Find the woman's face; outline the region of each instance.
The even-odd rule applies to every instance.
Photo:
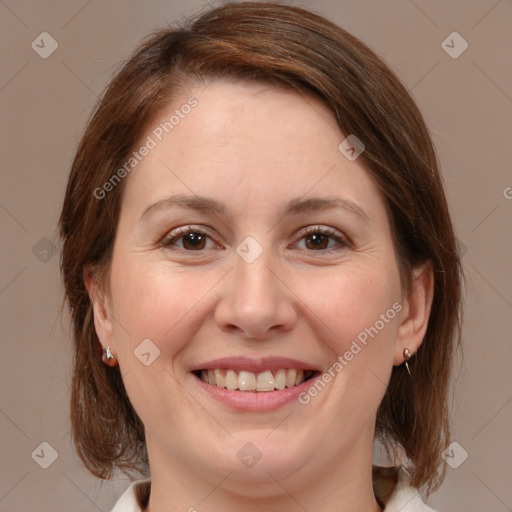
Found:
[[[105,303],[107,316],[96,315],[96,326],[103,346],[109,345],[118,359],[129,398],[144,423],[152,473],[158,468],[176,481],[192,477],[218,485],[221,476],[229,476],[223,485],[256,493],[275,488],[277,480],[289,491],[337,469],[339,461],[370,462],[376,413],[394,364],[400,364],[402,349],[396,337],[406,310],[384,201],[360,159],[348,159],[338,148],[346,136],[339,131],[332,113],[315,98],[260,84],[219,80],[189,90],[197,105],[179,110],[190,96],[178,98],[150,124],[136,148],[152,139],[155,144],[127,178],[110,273],[110,295]],[[180,115],[167,134],[161,127],[178,109]]]

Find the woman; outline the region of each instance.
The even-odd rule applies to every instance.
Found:
[[[116,504],[114,511],[243,510],[394,511],[428,510],[417,490],[433,491],[445,476],[439,458],[449,439],[447,392],[453,350],[460,337],[460,261],[432,142],[418,108],[393,72],[360,41],[322,17],[292,6],[250,2],[228,4],[204,13],[180,29],[160,31],[143,44],[111,82],[83,136],[73,164],[60,221],[63,243],[62,270],[74,327],[75,356],[71,410],[75,446],[86,467],[99,478],[110,478],[115,470],[140,471],[144,477],[133,483]],[[375,440],[392,460],[388,468],[372,466]]]

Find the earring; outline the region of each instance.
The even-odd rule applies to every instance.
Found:
[[[411,373],[407,362],[411,357],[412,355],[408,348],[405,348],[403,352],[403,355],[405,360],[404,362],[407,370],[410,376],[411,376]]]
[[[111,367],[113,367],[117,365],[117,360],[110,350],[110,346],[103,349],[102,361],[107,365]]]

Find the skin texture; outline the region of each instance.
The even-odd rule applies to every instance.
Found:
[[[425,333],[432,296],[432,274],[425,269],[416,269],[411,295],[402,290],[384,201],[360,158],[350,162],[337,148],[344,138],[331,112],[316,98],[260,84],[216,80],[207,87],[195,84],[150,123],[141,141],[191,95],[199,104],[145,157],[127,179],[106,293],[89,276],[87,285],[94,304],[95,326],[103,347],[110,346],[119,363],[129,398],[145,425],[153,486],[148,511],[157,512],[197,509],[203,511],[265,510],[380,511],[372,491],[371,471],[375,416],[394,365],[402,365],[404,347],[415,353]],[[211,399],[188,370],[193,366],[218,357],[245,356],[256,359],[271,356],[291,357],[326,370],[347,351],[360,332],[371,326],[397,302],[402,308],[307,406],[294,401],[270,412],[239,412]],[[283,217],[285,205],[294,198],[326,197],[335,195],[351,200],[367,214],[366,220],[346,209],[324,209]],[[173,194],[207,196],[225,204],[226,212],[222,215],[179,207],[157,208],[140,218],[147,207]],[[166,248],[161,243],[174,229],[193,225],[209,233],[200,251],[182,237]],[[346,242],[341,244],[329,236],[318,249],[303,231],[309,226],[332,227]],[[160,349],[160,356],[147,367],[133,354],[137,346],[148,337]],[[249,264],[235,250],[250,235],[264,251]],[[257,465],[247,468],[236,454],[249,441],[263,454]]]

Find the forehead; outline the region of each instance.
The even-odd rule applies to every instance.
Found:
[[[284,199],[310,194],[341,192],[353,200],[378,201],[378,192],[360,158],[351,162],[337,149],[346,136],[339,128],[332,112],[313,94],[301,93],[265,84],[242,81],[217,80],[207,84],[193,84],[154,117],[148,125],[136,148],[151,140],[152,148],[130,175],[125,192],[125,201],[130,204],[138,203],[139,210],[144,208],[143,203],[159,200],[167,194],[179,192],[209,196],[214,195],[227,204],[238,198],[239,206],[244,206],[243,201],[256,196],[267,206],[280,197]]]

